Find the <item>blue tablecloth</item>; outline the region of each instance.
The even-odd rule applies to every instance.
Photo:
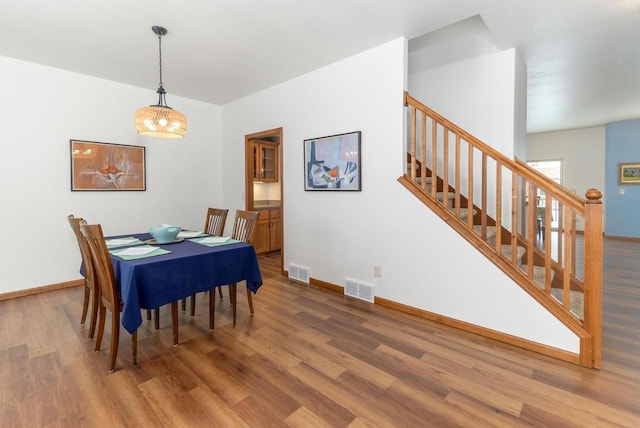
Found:
[[[167,254],[127,261],[113,255],[111,257],[114,270],[120,289],[124,306],[120,322],[128,332],[132,333],[142,324],[141,309],[153,309],[189,296],[195,293],[214,289],[216,287],[246,280],[247,287],[255,294],[263,282],[255,251],[253,246],[242,242],[210,247],[186,240],[179,243],[158,246],[172,252]],[[125,235],[134,236],[142,240],[151,239],[149,234]]]

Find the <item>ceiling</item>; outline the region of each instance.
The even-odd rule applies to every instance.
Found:
[[[480,15],[501,49],[516,47],[528,70],[528,133],[602,125],[608,122],[640,118],[640,0],[222,0],[193,0],[180,2],[163,0],[0,0],[0,55],[11,57],[155,90],[158,83],[158,42],[151,26],[160,24],[169,30],[162,40],[163,80],[170,106],[172,94],[222,105],[402,36],[412,39],[476,15]]]

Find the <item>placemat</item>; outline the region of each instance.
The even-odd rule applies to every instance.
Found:
[[[226,237],[210,236],[206,236],[206,237],[190,239],[190,241],[203,245],[210,247],[225,245],[235,243],[242,242],[240,241]]]
[[[110,251],[110,253],[125,260],[132,260],[151,257],[170,253],[171,251],[162,248],[145,245],[141,246],[131,247],[123,249]]]

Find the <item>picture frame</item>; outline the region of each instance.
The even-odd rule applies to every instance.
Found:
[[[361,130],[346,133],[304,140],[305,191],[361,191]]]
[[[146,191],[146,158],[145,147],[70,139],[71,191]]]
[[[634,163],[618,163],[618,184],[624,185],[633,184],[640,184],[640,162]]]

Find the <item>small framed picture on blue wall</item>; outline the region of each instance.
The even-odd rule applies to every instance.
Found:
[[[640,163],[620,163],[619,166],[618,184],[640,184]]]

